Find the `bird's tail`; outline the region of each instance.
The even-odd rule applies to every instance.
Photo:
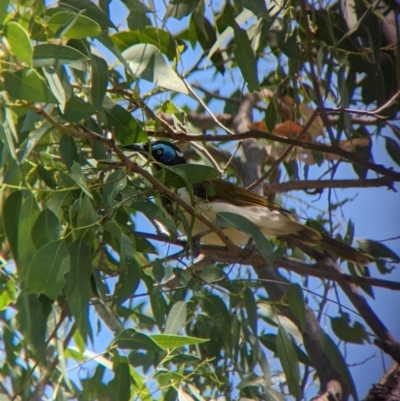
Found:
[[[302,225],[296,222],[293,222],[297,231],[286,236],[287,238],[291,238],[302,243],[307,245],[318,246],[327,251],[348,261],[363,265],[367,265],[370,263],[366,255],[341,241],[332,238],[327,235],[320,233],[312,228]]]
[[[367,265],[370,263],[366,255],[361,252],[342,242],[338,240],[332,238],[326,235],[322,234],[322,239],[317,244],[325,250],[334,254],[346,260],[359,264],[363,265]]]

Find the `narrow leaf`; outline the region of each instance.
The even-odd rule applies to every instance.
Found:
[[[201,344],[209,341],[208,339],[198,338],[187,336],[174,335],[166,334],[154,334],[149,336],[158,346],[165,350],[170,349],[181,347],[185,345],[190,345]]]
[[[321,329],[319,335],[320,333],[321,344],[325,353],[328,357],[330,361],[335,369],[341,376],[347,385],[349,390],[355,401],[358,401],[358,398],[356,389],[351,375],[345,360],[342,355],[340,351],[328,334]]]
[[[75,241],[68,246],[68,251],[71,263],[71,270],[65,275],[66,282],[64,288],[64,292],[68,302],[68,306],[73,316],[74,316],[76,325],[84,340],[89,336],[91,337],[91,332],[89,316],[89,304],[91,293],[91,285],[90,281],[92,264],[92,257],[89,249],[82,241]]]
[[[257,324],[258,320],[257,315],[257,306],[253,292],[250,288],[246,288],[244,292],[244,298],[246,310],[251,329],[252,329],[254,335],[257,336],[258,331]]]
[[[164,331],[165,334],[177,334],[181,330],[185,323],[186,319],[186,302],[182,301],[177,301],[172,307],[168,315]]]
[[[19,256],[18,253],[18,236],[19,218],[20,210],[22,202],[22,192],[18,191],[8,196],[3,205],[3,211],[2,216],[4,227],[8,242],[10,246],[14,259],[18,261]]]
[[[299,284],[292,284],[289,288],[287,295],[288,304],[291,311],[294,317],[299,321],[302,333],[304,333],[306,329],[306,312],[304,299],[302,290]]]
[[[278,356],[285,374],[290,394],[292,395],[297,399],[301,399],[300,379],[298,361],[294,346],[289,336],[283,327],[279,325],[277,340],[276,344]]]

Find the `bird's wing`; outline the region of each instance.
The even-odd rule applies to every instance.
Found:
[[[209,202],[216,201],[225,201],[240,206],[263,206],[273,210],[278,211],[287,216],[293,216],[292,213],[273,202],[244,188],[218,178],[210,181],[201,182],[193,185],[195,195],[201,198],[207,199]]]

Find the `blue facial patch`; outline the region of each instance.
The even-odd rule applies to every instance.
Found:
[[[165,144],[156,144],[152,146],[152,152],[154,159],[159,161],[162,163],[170,163],[174,160],[176,156],[176,152],[175,151],[172,147]]]

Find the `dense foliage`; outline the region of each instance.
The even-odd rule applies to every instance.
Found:
[[[199,0],[172,0],[165,6],[159,1],[62,0],[55,4],[39,0],[1,0],[0,5],[0,70],[0,160],[1,202],[0,239],[2,263],[0,274],[0,399],[161,400],[247,399],[260,400],[309,399],[319,393],[319,400],[358,398],[345,352],[347,344],[375,343],[378,350],[400,363],[400,345],[368,305],[376,287],[400,291],[398,283],[377,276],[391,273],[400,260],[389,244],[366,239],[354,241],[354,223],[336,216],[351,198],[335,189],[378,187],[391,191],[400,179],[400,129],[397,120],[400,69],[397,2],[276,0],[237,0],[218,2]],[[169,195],[177,210],[190,207],[176,199],[174,188],[219,176],[247,187],[309,218],[303,222],[366,252],[374,269],[339,260],[341,267],[319,250],[293,242],[259,239],[254,231],[255,248],[240,250],[227,243],[227,248],[201,246],[190,234],[184,238],[178,230],[178,215],[166,216],[159,195]],[[147,141],[154,137],[177,141],[190,164],[181,168],[163,168],[155,174],[146,159],[123,150],[123,145]],[[352,308],[341,307],[341,293],[347,296]],[[308,207],[325,194],[318,210]],[[300,199],[285,196],[297,189]],[[242,225],[233,218],[225,224]],[[326,309],[337,302],[340,308]]]

